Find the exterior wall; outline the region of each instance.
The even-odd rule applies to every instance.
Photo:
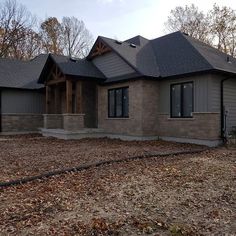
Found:
[[[228,112],[226,120],[226,129],[228,133],[230,133],[232,129],[232,127],[236,126],[236,78],[231,78],[233,79],[226,80],[224,83],[224,102],[225,110],[228,111]],[[209,102],[210,106],[209,107],[211,112],[221,112],[221,104],[220,106],[221,98],[221,80],[227,78],[227,76],[219,75],[213,75],[211,78],[210,82],[209,93]]]
[[[159,128],[158,118],[159,114],[159,109],[158,105],[159,101],[159,83],[156,81],[147,80],[143,80],[142,83],[142,132],[144,136],[157,136]]]
[[[73,132],[78,131],[84,128],[84,114],[45,114],[43,115],[44,119],[44,126],[42,126],[46,129],[63,129],[66,131],[71,131]]]
[[[43,115],[44,119],[44,125],[43,127],[47,129],[62,129],[63,127],[63,123],[62,114],[45,114]]]
[[[34,90],[27,90],[5,89],[1,89],[1,101],[2,125],[1,123],[2,132],[19,132],[38,131],[38,128],[43,127],[43,117],[42,115],[44,111],[45,101],[45,95],[41,92]]]
[[[217,102],[216,98],[212,99],[209,94],[218,91],[216,78],[212,75],[205,75],[203,76],[196,76],[180,79],[164,80],[162,81],[140,80],[112,85],[103,86],[99,86],[98,91],[98,127],[109,133],[118,134],[138,136],[149,136],[170,137],[207,140],[220,140],[220,110],[216,109]],[[194,109],[193,118],[170,118],[170,84],[178,82],[186,82],[189,81],[194,81]],[[129,86],[129,118],[108,118],[108,89],[115,88],[124,87]],[[214,81],[215,87],[211,86]]]
[[[226,119],[226,127],[229,134],[232,129],[232,127],[236,127],[236,78],[234,79],[232,79],[225,81],[224,86],[224,100],[225,110],[229,111]]]
[[[158,121],[160,125],[159,136],[170,137],[183,138],[216,140],[220,138],[220,78],[212,74],[207,74],[205,75],[199,75],[190,77],[175,79],[168,80],[164,80],[160,82],[160,95],[159,104],[160,112]],[[193,118],[188,119],[184,118],[170,118],[170,85],[175,83],[190,82],[192,81],[194,84],[194,107]]]
[[[159,132],[159,136],[164,137],[169,137],[193,139],[210,140],[218,140],[220,136],[220,113],[206,113],[200,112],[202,113],[193,113],[193,118],[170,118],[168,114],[163,114],[159,115],[158,122],[160,126]]]
[[[129,135],[140,136],[143,134],[142,129],[142,112],[143,98],[142,94],[143,88],[143,82],[140,80],[130,82],[104,86],[98,86],[98,128],[104,129],[104,132],[118,134]],[[108,89],[115,88],[124,87],[129,86],[129,118],[108,118]]]
[[[109,78],[115,77],[127,74],[130,74],[135,72],[133,68],[131,67],[122,59],[115,53],[113,52],[109,52],[111,53],[107,53],[101,56],[95,57],[93,60],[93,62],[98,69],[101,70],[102,73]]]
[[[38,131],[38,128],[43,127],[43,115],[39,114],[2,114],[2,132],[23,132],[34,131]]]
[[[183,78],[173,79],[165,79],[161,81],[160,82],[160,91],[159,108],[160,108],[159,112],[162,113],[166,114],[170,114],[170,85],[176,83],[189,82],[193,82],[194,84],[194,112],[209,112],[210,107],[209,96],[209,85],[212,77],[209,73],[209,75],[202,75]]]
[[[71,132],[78,131],[84,128],[84,114],[63,114],[63,126],[64,130],[69,131],[73,131]]]
[[[4,89],[3,89],[1,92],[2,96],[2,102],[1,106],[3,115],[4,113],[25,114],[43,114],[45,109],[45,96],[44,94],[37,91],[27,90]]]
[[[97,126],[97,88],[95,83],[90,81],[86,82],[83,82],[82,87],[82,89],[83,111],[82,111],[85,115],[84,120],[85,124],[84,122],[85,127],[90,128],[96,128]]]
[[[159,99],[158,90],[158,83],[155,81],[145,80],[134,81],[107,86],[100,86],[98,89],[98,127],[104,130],[105,132],[118,134],[138,136],[156,136],[158,132],[158,97]],[[129,86],[129,118],[108,118],[108,89],[114,88],[125,87]]]

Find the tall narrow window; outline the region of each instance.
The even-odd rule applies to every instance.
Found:
[[[129,117],[129,98],[128,89],[126,86],[125,88],[121,88],[113,89],[108,90],[108,117],[113,118],[125,118]]]
[[[171,85],[171,117],[178,118],[183,118],[192,117],[193,107],[193,83],[191,82],[187,82],[189,83],[184,83]]]

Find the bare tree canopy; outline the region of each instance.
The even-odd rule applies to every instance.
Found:
[[[21,44],[25,44],[25,39],[30,35],[31,29],[35,23],[35,21],[31,14],[23,5],[19,4],[14,0],[6,0],[0,4],[0,57],[11,57],[20,58],[24,57],[23,53],[25,52],[21,51]]]
[[[214,4],[213,8],[205,14],[201,11],[193,4],[192,5],[183,7],[179,6],[172,10],[171,11],[167,21],[165,24],[166,29],[170,32],[178,31],[179,30],[186,33],[191,36],[215,47],[222,51],[236,57],[236,44],[235,40],[236,34],[236,11],[228,7],[219,7],[218,5]]]
[[[179,30],[186,33],[192,37],[193,37],[202,41],[208,41],[208,40],[207,36],[209,32],[207,27],[209,23],[203,12],[198,9],[193,3],[192,5],[183,7],[179,6],[172,10],[171,11],[169,18],[168,16],[168,20],[165,24],[167,29],[171,32]]]
[[[14,0],[5,0],[0,2],[0,57],[22,59],[30,59],[41,53],[53,53],[76,57],[83,57],[87,55],[93,43],[93,38],[91,34],[85,26],[84,22],[74,17],[63,17],[62,22],[61,22],[55,17],[50,17],[43,21],[38,28],[36,17],[33,17],[31,13],[26,8],[26,7]]]
[[[43,48],[47,54],[48,53],[50,52],[53,53],[58,54],[62,54],[63,49],[62,51],[61,39],[62,37],[61,32],[61,25],[56,17],[49,17],[42,23],[40,28],[41,30],[41,34],[43,46]]]
[[[83,21],[81,21],[74,17],[64,17],[62,20],[62,25],[61,23],[62,29],[62,33],[64,50],[64,54],[74,57],[83,57],[87,55],[91,47],[93,42],[93,38],[89,31],[87,30]]]

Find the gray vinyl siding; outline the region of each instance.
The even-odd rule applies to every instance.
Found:
[[[171,84],[186,82],[193,82],[194,90],[194,112],[209,112],[210,110],[209,97],[208,89],[209,91],[209,82],[212,76],[208,75],[202,75],[200,76],[194,76],[186,78],[180,79],[172,79],[164,80],[160,82],[160,91],[159,108],[160,108],[159,112],[165,114],[170,114],[170,88]]]
[[[214,75],[212,75],[209,80],[209,111],[214,112],[220,112],[221,108],[220,109],[221,99],[221,91],[220,93],[221,88],[220,87],[222,76]]]
[[[111,78],[120,76],[133,73],[135,72],[133,68],[126,63],[123,59],[113,52],[112,52],[96,57],[92,60],[95,65],[106,77]]]
[[[1,98],[2,106],[2,113],[5,114],[13,113],[20,114],[18,113],[33,114],[42,114],[44,113],[45,101],[45,95],[41,93],[36,91],[26,90],[20,90],[6,89],[1,91],[2,100]]]
[[[226,121],[226,126],[229,133],[234,125],[236,128],[236,79],[232,79],[230,80],[225,81],[224,86],[224,102],[225,108],[228,112],[227,120]]]

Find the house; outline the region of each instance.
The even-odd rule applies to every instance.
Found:
[[[45,89],[43,85],[36,83],[44,66],[47,59],[47,55],[40,55],[32,60],[27,62],[18,60],[14,60],[1,58],[0,61],[0,132],[4,133],[27,132],[31,131],[33,132],[38,131],[38,127],[42,127],[43,123],[43,119],[42,115],[45,111]]]
[[[86,59],[77,60],[57,55],[49,55],[38,78],[38,83],[41,89],[45,89],[45,112],[37,114],[42,114],[44,123],[41,132],[46,136],[52,136],[66,139],[88,137],[115,137],[125,139],[136,139],[140,140],[160,138],[166,140],[204,144],[211,146],[219,144],[236,125],[236,59],[221,52],[181,32],[177,32],[152,40],[137,36],[123,42],[99,36]],[[4,117],[4,109],[1,116]],[[41,99],[43,108],[43,99]]]

